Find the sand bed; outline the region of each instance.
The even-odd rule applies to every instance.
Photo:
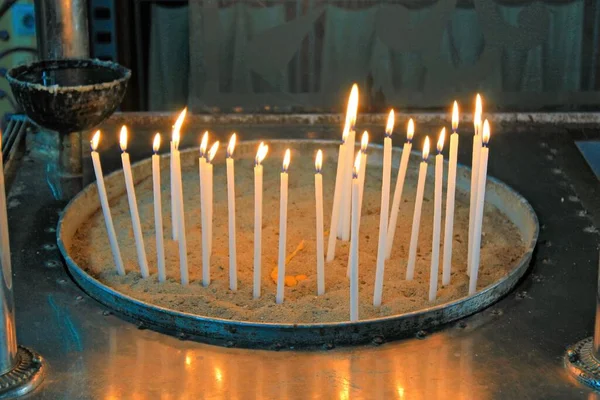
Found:
[[[229,291],[226,173],[223,158],[218,159],[214,169],[214,231],[210,286],[206,288],[201,285],[202,258],[199,185],[197,159],[189,158],[184,163],[184,193],[190,281],[189,286],[180,286],[178,244],[171,239],[170,192],[168,160],[162,160],[162,183],[165,248],[168,280],[160,285],[157,278],[153,205],[151,177],[137,183],[136,189],[151,277],[143,280],[139,272],[127,199],[125,194],[111,202],[113,217],[127,274],[123,277],[117,275],[113,263],[102,215],[100,209],[78,229],[69,251],[75,262],[95,278],[120,292],[143,301],[175,310],[205,316],[244,321],[299,323],[336,322],[349,320],[349,281],[345,278],[349,243],[338,241],[336,260],[325,264],[326,280],[326,295],[316,296],[314,173],[314,156],[311,149],[301,154],[293,150],[289,181],[288,235],[287,241],[288,254],[293,252],[303,240],[304,246],[287,265],[286,276],[306,275],[306,279],[299,280],[296,285],[285,289],[285,302],[281,306],[275,303],[276,285],[271,276],[277,262],[279,214],[279,175],[283,152],[271,152],[265,162],[263,240],[262,297],[258,300],[252,299],[253,247],[253,176],[252,159],[236,160],[237,249],[238,253],[238,292]],[[428,290],[433,218],[433,182],[430,176],[426,186],[414,281],[405,281],[405,275],[414,205],[417,164],[411,160],[398,220],[398,225],[392,257],[386,264],[382,307],[372,307],[378,236],[381,177],[381,167],[370,162],[367,173],[360,234],[360,319],[374,318],[415,311],[466,296],[468,291],[468,278],[465,273],[467,253],[468,221],[468,196],[462,192],[457,192],[451,285],[441,287],[441,259],[438,298],[433,304],[428,301]],[[525,251],[525,246],[515,226],[493,206],[486,204],[478,289],[484,288],[506,275]],[[326,236],[329,229],[335,172],[335,159],[327,158],[324,165],[325,225]],[[397,173],[393,168],[392,191]]]

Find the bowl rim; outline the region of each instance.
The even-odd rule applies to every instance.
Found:
[[[83,91],[105,89],[126,83],[131,78],[131,70],[128,68],[116,62],[89,58],[67,58],[63,59],[48,59],[36,61],[11,68],[6,74],[6,78],[11,86],[15,85],[25,87],[29,90],[34,89],[54,92],[66,92],[76,90]],[[44,65],[59,67],[51,69],[58,69],[75,65],[84,67],[95,66],[111,70],[123,75],[120,77],[110,81],[86,85],[68,86],[61,86],[57,85],[49,86],[24,81],[16,77],[27,71]]]

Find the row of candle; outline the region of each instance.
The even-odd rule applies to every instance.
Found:
[[[358,101],[358,86],[352,87],[342,139],[339,151],[327,254],[327,262],[335,258],[336,238],[351,239],[348,263],[348,275],[350,279],[351,320],[358,320],[358,241],[367,157],[368,132],[363,133],[360,150],[355,159],[353,154]],[[381,305],[385,261],[390,258],[414,131],[413,119],[408,121],[407,138],[400,162],[390,215],[389,198],[391,182],[392,136],[394,124],[394,110],[389,114],[385,132],[379,232],[373,305]],[[468,273],[470,277],[469,293],[474,293],[476,289],[488,152],[489,124],[485,121],[481,136],[481,99],[478,94],[476,108],[469,230]],[[202,284],[207,287],[210,283],[210,257],[212,252],[213,160],[220,144],[216,141],[208,152],[208,134],[204,133],[200,147],[199,170],[201,194],[202,246]],[[179,148],[180,132],[186,113],[185,109],[174,124],[171,146],[171,196],[173,239],[179,242],[181,284],[189,284]],[[458,108],[456,102],[453,109],[448,176],[443,259],[443,285],[450,283],[455,188],[458,141]],[[434,192],[434,219],[429,296],[430,302],[436,299],[439,263],[443,169],[444,128],[441,132],[437,145]],[[254,174],[255,190],[254,231],[253,296],[257,298],[261,296],[262,222],[262,162],[268,153],[268,146],[261,142],[255,159]],[[142,277],[149,276],[127,146],[127,130],[125,126],[121,129],[120,141],[123,165],[138,260]],[[237,276],[235,230],[235,192],[233,154],[237,137],[234,133],[228,143],[226,160],[229,225],[229,273],[231,290],[237,290]],[[280,222],[277,289],[276,302],[283,303],[286,251],[288,174],[290,155],[289,148],[285,153],[281,175],[280,196]],[[160,283],[166,279],[162,225],[159,158],[160,134],[154,138],[152,164],[158,275]],[[319,295],[325,293],[324,266],[323,195],[321,168],[323,156],[319,149],[315,165],[315,189],[317,248],[317,291]],[[425,138],[419,173],[406,275],[407,280],[413,280],[429,149],[429,137]],[[109,210],[97,148],[100,133],[96,132],[92,140],[92,158],[98,183],[98,190],[117,272],[121,275],[125,273]]]

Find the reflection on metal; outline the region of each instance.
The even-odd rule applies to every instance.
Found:
[[[88,35],[87,0],[55,0],[51,1],[41,0],[35,0],[36,32],[40,59],[89,58],[89,39]]]
[[[10,371],[0,376],[0,399],[12,399],[19,396],[23,396],[33,390],[41,383],[44,378],[45,372],[45,365],[41,356],[33,351],[25,347],[19,346],[16,356],[16,364]]]
[[[515,224],[526,244],[525,252],[508,275],[474,295],[414,312],[387,317],[362,320],[356,323],[284,324],[245,322],[198,316],[156,306],[123,294],[91,277],[76,264],[69,254],[72,239],[78,227],[99,209],[98,198],[95,185],[90,185],[74,198],[66,208],[58,224],[58,244],[73,278],[86,292],[99,301],[121,313],[173,334],[191,335],[198,340],[227,346],[279,348],[284,347],[305,347],[345,345],[396,339],[410,336],[421,330],[434,329],[441,325],[475,313],[493,303],[511,290],[527,270],[538,235],[538,221],[535,213],[526,200],[502,182],[491,178],[487,185],[486,201],[495,206]],[[334,155],[339,143],[333,141],[273,140],[268,142],[275,152],[290,146],[297,149],[315,150],[317,146]],[[121,170],[104,177],[111,198],[124,194]],[[470,169],[460,165],[457,174],[457,187],[464,192],[468,191],[470,179]],[[148,159],[133,165],[133,174],[139,182],[148,177],[151,171]],[[238,157],[252,158],[258,141],[240,142],[236,150]],[[373,144],[370,159],[375,164],[382,164],[382,146]],[[192,149],[182,152],[183,162],[197,158],[197,150]],[[412,156],[418,160],[421,156],[416,153]],[[394,148],[395,156],[402,150]]]
[[[596,314],[595,321],[594,336],[584,339],[567,349],[564,360],[566,368],[575,376],[577,380],[600,391],[600,274],[598,280],[598,286],[596,298]],[[600,270],[600,259],[599,261],[599,272]]]

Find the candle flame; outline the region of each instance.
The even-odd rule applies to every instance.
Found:
[[[444,126],[441,130],[437,144],[437,149],[438,153],[441,153],[443,149],[446,132],[446,130]]]
[[[128,134],[127,127],[124,125],[123,125],[120,131],[120,140],[119,138],[120,146],[121,149],[124,153],[127,149],[127,144]]]
[[[211,163],[215,156],[219,146],[219,141],[216,141],[211,147],[208,154],[207,159],[208,162]]]
[[[91,142],[91,147],[92,151],[96,151],[99,143],[100,137],[100,130],[97,130],[93,136]]]
[[[364,153],[366,152],[368,146],[369,140],[369,135],[367,131],[365,130],[363,133],[361,140],[361,152]]]
[[[315,163],[315,167],[316,173],[320,173],[322,169],[323,158],[323,154],[322,150],[319,149],[316,156]]]
[[[423,149],[423,153],[422,155],[423,161],[427,161],[429,155],[430,147],[430,141],[428,136],[426,136],[424,143]]]
[[[234,152],[237,136],[235,132],[234,132],[231,137],[227,148],[227,157],[232,157]]]
[[[412,139],[414,135],[415,130],[415,126],[414,122],[412,118],[410,118],[408,122],[407,131],[407,140],[408,142],[412,141]]]
[[[161,139],[160,133],[156,133],[153,142],[153,149],[154,153],[156,153],[158,152],[160,147]]]
[[[453,132],[456,132],[458,127],[459,119],[459,109],[457,101],[454,101],[452,115],[452,128]]]
[[[359,173],[361,161],[361,154],[359,151],[355,159],[353,170],[353,178],[357,178]]]
[[[255,165],[260,165],[266,156],[268,151],[268,145],[265,145],[262,141],[259,146],[255,160]]]
[[[349,130],[353,130],[356,123],[358,106],[359,96],[359,92],[357,84],[353,84],[349,98],[347,107],[346,120],[345,126]]]
[[[173,126],[173,135],[174,137],[176,132],[178,136],[187,113],[187,107],[182,110],[178,116],[174,125]],[[177,143],[179,140],[178,138]]]
[[[477,94],[476,99],[476,104],[475,108],[474,119],[473,120],[476,127],[480,127],[481,123],[482,113],[482,100],[480,94]],[[476,134],[478,134],[479,133],[477,129],[476,130]]]
[[[290,162],[291,157],[291,153],[289,147],[285,152],[282,168],[283,173],[287,173]]]
[[[386,126],[386,132],[385,132],[387,137],[391,137],[394,128],[395,118],[394,111],[392,108],[389,113]]]
[[[484,122],[483,126],[483,130],[482,141],[483,145],[487,146],[489,142],[490,136],[490,126],[488,121],[487,118]]]
[[[208,141],[208,131],[205,131],[201,140],[200,149],[200,157],[204,157],[206,153],[207,149]]]

